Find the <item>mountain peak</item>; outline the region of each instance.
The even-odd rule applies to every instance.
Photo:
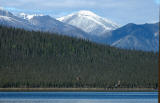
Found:
[[[91,16],[98,16],[96,14],[90,11],[86,10],[82,10],[76,13],[80,15]]]
[[[118,28],[118,25],[115,23],[105,18],[101,17],[90,11],[86,10],[81,10],[81,11],[74,13],[71,14],[57,19],[58,20],[65,23],[69,24],[81,29],[82,30],[92,35],[96,35],[100,36],[104,35],[108,32],[117,28]]]

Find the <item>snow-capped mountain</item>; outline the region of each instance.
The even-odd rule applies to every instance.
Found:
[[[45,16],[34,16],[30,19],[29,20],[30,23],[35,26],[39,28],[40,31],[45,31],[49,32],[56,33],[64,35],[72,36],[76,37],[87,38],[87,36],[88,34],[83,31],[82,30],[75,27],[71,25],[67,24],[66,24],[55,19],[47,15]]]
[[[63,17],[57,18],[57,20],[61,21],[68,24],[75,26],[90,34],[98,36],[103,36],[101,35],[106,34],[106,32],[110,32],[109,31],[117,29],[119,26],[113,22],[107,19],[101,17],[90,11],[87,11],[84,10],[74,13],[71,14]]]
[[[63,35],[71,36],[76,37],[87,39],[89,34],[88,34],[80,29],[71,25],[67,24],[66,24],[55,19],[49,16],[37,15],[28,15],[24,13],[22,13],[18,16],[13,15],[12,13],[7,11],[3,9],[0,9],[0,24],[3,25],[11,27],[22,28],[27,30],[31,30],[47,32],[56,33]]]
[[[7,11],[2,8],[0,8],[0,24],[2,25],[14,27],[21,28],[25,28],[27,30],[34,30],[32,29],[36,30],[36,27],[35,27],[28,22],[27,20],[23,19],[20,18],[14,15],[10,12]]]

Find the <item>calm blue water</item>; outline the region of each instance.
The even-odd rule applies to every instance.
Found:
[[[158,93],[156,92],[0,92],[0,103],[158,103]]]

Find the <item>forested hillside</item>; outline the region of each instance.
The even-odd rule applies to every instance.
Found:
[[[0,88],[17,87],[21,88],[30,87],[36,88],[37,87],[66,87],[64,88],[73,87],[93,87],[114,88],[118,87],[133,88],[139,88],[137,87],[146,88],[157,88],[158,78],[158,53],[126,50],[118,49],[113,47],[96,44],[91,42],[79,39],[53,34],[39,32],[20,30],[22,29],[9,28],[0,26]]]

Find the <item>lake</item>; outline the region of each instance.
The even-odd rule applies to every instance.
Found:
[[[156,92],[0,92],[0,103],[158,103],[158,93]]]

